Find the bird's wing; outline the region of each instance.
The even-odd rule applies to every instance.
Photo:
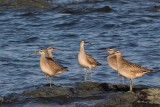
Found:
[[[87,59],[90,64],[97,65],[102,65],[94,59],[91,55],[87,54],[86,55]]]
[[[51,69],[56,73],[62,71],[63,71],[67,68],[60,65],[60,64],[56,62],[52,59],[49,59],[48,57],[48,64],[49,64]]]
[[[126,69],[131,72],[136,73],[144,73],[142,72],[146,73],[144,72],[149,72],[153,70],[148,69],[137,64],[131,62],[124,59],[123,58],[123,63],[125,64],[123,64],[125,69]]]

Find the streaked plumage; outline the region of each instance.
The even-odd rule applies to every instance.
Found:
[[[62,73],[64,73],[62,72],[68,70],[68,68],[66,67],[64,67],[58,63],[59,62],[54,61],[53,56],[51,52],[54,50],[58,50],[60,49],[49,47],[47,49],[48,59],[47,57],[49,65],[51,66],[54,71],[55,73],[56,71],[56,75]],[[53,65],[54,65],[54,66],[53,67]]]
[[[61,49],[50,47],[49,47],[46,49],[48,56],[47,58],[53,59],[52,51],[57,50],[61,50]]]
[[[112,69],[117,71],[117,65],[116,56],[112,56],[112,54],[116,51],[113,49],[109,49],[106,51],[110,54],[107,56],[107,62],[108,64]]]
[[[94,59],[91,55],[87,54],[86,55],[87,59],[90,64],[91,64],[93,68],[97,66],[102,65]]]
[[[101,64],[95,60],[92,56],[86,53],[84,47],[85,41],[81,40],[83,41],[80,41],[80,50],[78,54],[78,61],[80,65],[84,68],[90,68],[88,69],[93,70],[91,69],[97,66],[100,66]],[[92,70],[91,72],[91,80],[92,78]]]
[[[133,80],[131,79],[137,78],[145,74],[146,73],[153,71],[151,70],[146,68],[134,63],[128,61],[124,59],[123,60],[122,53],[120,51],[116,51],[115,53],[117,60],[117,69],[120,74],[125,77],[129,79],[130,79],[130,91],[132,91],[133,84]]]
[[[57,50],[51,47],[49,47],[46,49],[48,56],[47,58],[53,59],[52,51],[55,50]]]
[[[37,52],[41,54],[40,61],[40,67],[43,73],[44,72],[46,75],[51,76],[50,81],[50,88],[51,86],[52,77],[55,75],[62,73],[67,70],[67,68],[62,66],[56,62],[52,59],[50,58],[46,58],[47,52],[46,50],[39,50],[41,51]]]

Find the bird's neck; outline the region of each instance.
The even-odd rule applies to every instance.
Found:
[[[53,55],[52,55],[51,51],[48,51],[48,58],[49,58],[53,59]]]
[[[40,61],[41,62],[46,61],[46,54],[41,54]]]
[[[117,60],[117,69],[119,72],[120,67],[121,69],[122,63],[122,56],[120,55],[121,56],[116,56]]]
[[[85,46],[80,46],[80,52],[85,52],[84,47]]]

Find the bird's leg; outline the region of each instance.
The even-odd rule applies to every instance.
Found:
[[[119,72],[118,74],[118,78],[120,76]]]
[[[124,85],[124,77],[122,75],[122,82]]]
[[[46,73],[46,79],[48,80],[49,77]]]
[[[90,79],[92,82],[92,69],[90,69]]]
[[[84,67],[84,81],[86,81],[87,77],[86,67],[85,69]]]
[[[133,80],[131,78],[130,80],[130,92],[132,92],[133,84]]]
[[[52,75],[50,78],[50,87],[53,87],[51,86],[52,84],[52,77],[53,79]]]

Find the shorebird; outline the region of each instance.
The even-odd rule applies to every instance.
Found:
[[[57,50],[61,50],[61,49],[50,47],[49,47],[46,49],[48,56],[47,58],[53,59],[52,51]]]
[[[48,58],[46,58],[46,53],[47,55],[46,48],[45,50],[41,50],[38,52],[33,52],[35,53],[39,53],[41,55],[40,60],[40,67],[43,73],[44,73],[49,76],[50,76],[50,86],[51,88],[52,78],[54,76],[60,74],[67,70],[67,67],[64,67],[59,64],[52,59]]]
[[[47,55],[46,53],[47,59],[53,59],[52,51],[57,50],[62,50],[57,48],[48,47],[46,50]],[[49,77],[49,75],[45,74],[46,76],[47,81]]]
[[[100,66],[101,64],[95,60],[92,56],[86,53],[84,48],[84,44],[87,43],[86,41],[82,40],[80,42],[80,49],[78,55],[78,61],[80,65],[84,68],[85,75],[84,79],[86,82],[86,68],[89,68],[90,70],[90,75],[92,81],[92,68],[97,67],[95,66]]]
[[[110,54],[107,56],[107,62],[110,67],[114,70],[117,71],[119,77],[119,72],[117,70],[117,61],[116,56],[111,55],[114,54],[115,50],[112,48],[108,49],[107,48],[107,52]],[[122,75],[122,81],[124,85],[124,77]],[[124,59],[124,61],[125,61],[125,60]]]
[[[67,67],[63,67],[63,66],[58,63],[54,61],[52,53],[52,51],[57,50],[62,50],[57,48],[48,47],[46,50],[48,55],[47,59],[52,61],[53,62],[54,62],[56,68],[55,69],[57,68],[58,71],[63,69],[64,68],[67,70],[69,69]],[[60,72],[57,72],[57,74],[60,74]]]
[[[107,61],[109,66],[114,70],[117,70],[117,65],[116,56],[112,56],[112,55],[115,51],[115,50],[111,48],[112,49],[108,49],[107,51],[109,54],[107,57]]]
[[[128,61],[124,59],[123,59],[121,51],[117,51],[113,54],[111,55],[116,55],[117,63],[117,69],[120,74],[125,77],[129,79],[130,79],[130,92],[132,92],[133,83],[133,79],[136,78],[140,77],[145,74],[150,72],[154,70],[152,70],[148,69],[139,65]]]

